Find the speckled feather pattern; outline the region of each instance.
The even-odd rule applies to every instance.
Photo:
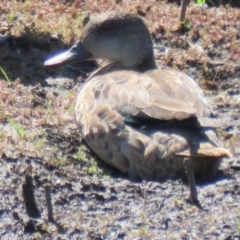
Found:
[[[195,157],[194,166],[196,176],[211,176],[218,166],[221,157],[228,156],[228,152],[222,148],[214,131],[207,128],[195,129],[197,128],[177,128],[167,127],[160,129],[139,129],[126,125],[124,121],[125,116],[132,116],[148,118],[154,118],[167,120],[175,118],[182,119],[192,116],[201,117],[209,117],[211,114],[211,110],[203,97],[203,93],[197,84],[185,74],[168,70],[151,70],[144,73],[139,73],[132,71],[112,71],[110,73],[98,72],[83,87],[76,100],[75,113],[78,126],[85,140],[92,150],[103,160],[109,164],[124,172],[128,172],[130,176],[145,179],[164,179],[166,178],[185,175],[184,159],[190,155]]]

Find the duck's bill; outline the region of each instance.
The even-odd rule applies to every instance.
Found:
[[[78,59],[78,60],[82,61],[86,60],[91,59],[91,54],[85,50],[81,42],[77,42],[79,43],[74,44],[70,49],[66,51],[56,55],[48,59],[44,62],[44,66],[48,66],[55,65],[67,62],[74,59]]]

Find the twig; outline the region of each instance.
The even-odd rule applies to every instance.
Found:
[[[191,155],[189,158],[185,160],[187,176],[188,180],[188,182],[190,190],[190,198],[193,203],[199,203],[198,199],[196,186],[194,172],[192,159]]]
[[[51,197],[51,187],[48,185],[47,185],[44,187],[45,191],[46,202],[48,214],[48,220],[53,222],[54,221],[53,214],[52,200]]]
[[[34,192],[33,187],[34,189],[32,176],[27,174],[25,177],[25,182],[22,186],[22,188],[23,196],[26,208],[27,213],[29,217],[35,218],[39,218],[41,215],[37,207],[36,200],[35,202]]]
[[[189,4],[189,0],[183,0],[182,3],[181,11],[180,18],[180,23],[184,23],[185,22],[185,18],[187,6]]]

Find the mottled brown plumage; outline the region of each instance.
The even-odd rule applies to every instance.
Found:
[[[191,159],[195,175],[202,177],[213,175],[218,167],[221,157],[229,157],[229,152],[221,146],[213,127],[219,123],[213,116],[211,109],[206,101],[200,88],[192,79],[183,73],[163,68],[157,69],[154,59],[152,42],[149,32],[142,19],[131,14],[115,13],[104,13],[90,20],[84,28],[81,40],[68,51],[45,62],[45,65],[50,65],[65,61],[74,57],[78,57],[83,60],[100,58],[109,60],[111,63],[93,73],[82,87],[76,99],[75,114],[77,125],[82,135],[89,146],[102,160],[133,177],[139,177],[143,179],[164,179],[179,176],[186,175],[185,163],[186,159]]]

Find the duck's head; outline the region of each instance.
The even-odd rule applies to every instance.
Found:
[[[142,71],[154,68],[156,67],[153,54],[153,47],[150,34],[142,19],[132,14],[126,13],[104,13],[90,19],[83,29],[81,40],[78,42],[71,48],[67,51],[49,59],[43,65],[54,65],[76,58],[81,60],[98,59],[105,59],[117,64],[125,68],[134,69]]]

